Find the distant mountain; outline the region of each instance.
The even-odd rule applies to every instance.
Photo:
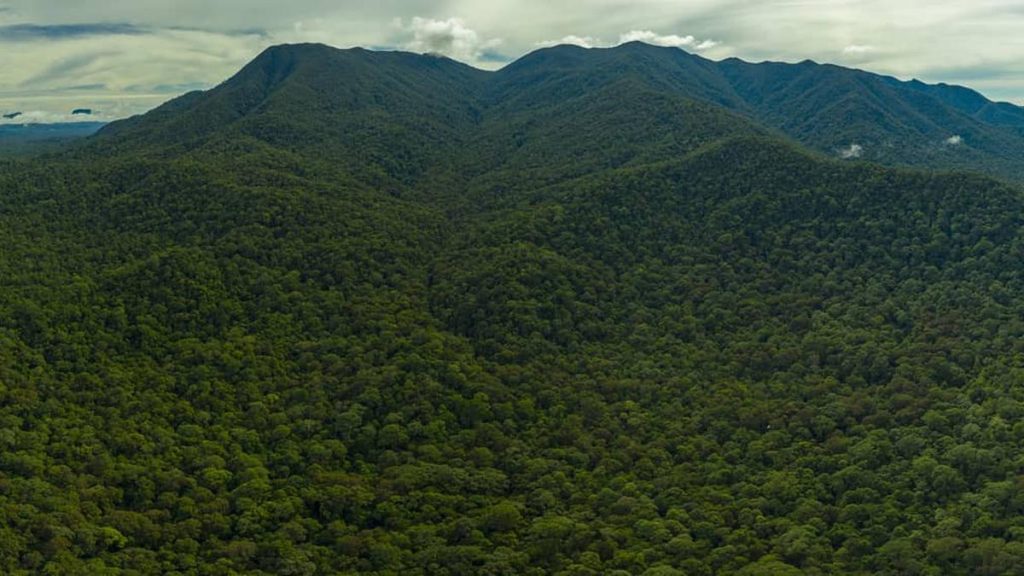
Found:
[[[21,154],[34,153],[46,150],[52,150],[71,141],[81,139],[95,134],[104,126],[105,122],[75,122],[73,123],[38,124],[16,124],[12,123],[0,124],[0,154]]]
[[[803,143],[829,154],[854,143],[863,147],[863,158],[883,163],[934,168],[957,168],[978,170],[1020,180],[1022,174],[1019,151],[1024,144],[1019,118],[1024,117],[1024,109],[1012,105],[992,103],[965,89],[926,85],[919,82],[905,82],[856,70],[806,62],[801,64],[749,64],[733,59],[722,62],[719,66],[756,117]],[[972,104],[967,104],[969,92],[976,98]],[[956,145],[949,140],[959,136]]]
[[[720,106],[780,132],[830,156],[856,143],[865,159],[893,165],[971,169],[1019,180],[1024,173],[1021,160],[1024,149],[1024,134],[1021,130],[1024,108],[989,102],[978,94],[963,88],[904,82],[866,72],[810,62],[795,64],[766,63],[752,64],[736,59],[714,62],[677,49],[632,43],[611,49],[585,49],[573,46],[550,47],[530,55],[494,74],[507,88],[497,90],[498,95],[523,90],[534,98],[566,98],[577,92],[629,77],[663,94],[675,94]],[[955,146],[948,139],[959,136]]]
[[[106,123],[104,122],[72,122],[68,123],[0,124],[0,138],[4,139],[31,140],[40,140],[69,137],[82,137],[96,134]]]
[[[538,51],[497,72],[483,72],[444,58],[305,45],[273,47],[215,89],[185,95],[147,114],[109,125],[80,144],[45,156],[0,159],[0,574],[676,575],[1024,575],[1020,442],[1024,441],[1024,193],[1018,183],[948,169],[958,167],[1016,178],[1017,110],[959,88],[910,83],[831,66],[712,62],[681,51],[629,44],[605,51],[562,46]]]
[[[904,83],[894,79],[887,79],[892,83],[926,93],[957,109],[981,121],[991,124],[1008,126],[1018,128],[1024,127],[1024,108],[1005,102],[992,102],[973,90],[964,87],[945,84],[930,85],[916,80]]]

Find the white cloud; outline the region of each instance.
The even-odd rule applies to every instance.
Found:
[[[848,146],[840,149],[838,151],[839,156],[844,159],[853,159],[860,158],[863,154],[864,149],[860,144],[853,143]]]
[[[875,49],[873,46],[867,45],[852,44],[845,47],[842,51],[844,55],[864,55],[874,51]]]
[[[658,46],[680,48],[700,51],[712,48],[720,44],[716,41],[708,39],[698,41],[694,36],[690,35],[683,36],[675,35],[660,35],[650,30],[632,30],[620,35],[619,44],[635,41],[639,41]]]
[[[953,146],[960,146],[963,142],[963,138],[959,135],[954,135],[944,140],[945,144]]]
[[[457,17],[440,20],[418,17],[414,17],[407,26],[400,20],[396,21],[401,29],[412,35],[412,39],[405,43],[404,48],[414,52],[442,54],[457,59],[473,62],[480,60],[488,50],[492,50],[503,42],[499,39],[483,40],[475,30],[466,26],[465,22]]]
[[[538,42],[536,45],[540,47],[550,47],[558,45],[574,45],[589,48],[598,47],[604,45],[601,40],[590,36],[567,35],[559,40],[549,40]]]
[[[537,42],[535,46],[546,47],[561,45],[574,45],[586,48],[602,48],[611,47],[631,42],[637,41],[661,47],[672,47],[696,51],[706,50],[718,46],[719,42],[712,40],[699,40],[691,35],[682,36],[676,35],[661,35],[649,30],[633,30],[619,35],[618,43],[610,43],[593,36],[568,35],[558,40],[548,40]]]

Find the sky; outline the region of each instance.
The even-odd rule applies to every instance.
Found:
[[[271,44],[317,41],[342,48],[357,46],[441,53],[481,68],[494,69],[540,47],[564,42],[602,48],[633,40],[678,47],[715,60],[735,56],[751,61],[773,60],[795,62],[806,59],[866,69],[903,78],[968,85],[993,99],[1024,103],[1024,0],[350,0],[0,0],[0,114],[22,113],[4,123],[115,119],[144,112],[182,93],[216,86]],[[75,109],[88,109],[92,114],[71,114]]]

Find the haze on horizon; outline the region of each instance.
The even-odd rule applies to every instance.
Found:
[[[561,43],[606,47],[633,40],[686,49],[716,60],[734,56],[752,61],[812,59],[901,77],[966,85],[993,99],[1024,104],[1024,4],[1015,0],[979,0],[975,2],[907,0],[722,0],[495,0],[486,4],[461,0],[382,0],[371,5],[353,0],[295,0],[285,3],[268,0],[137,0],[128,5],[104,0],[0,0],[0,113],[23,112],[21,117],[1,120],[8,123],[115,119],[142,112],[186,91],[211,87],[224,80],[267,46],[289,42],[320,42],[335,46],[437,52],[478,67],[495,69],[539,47]],[[94,116],[71,116],[76,108],[94,109]]]

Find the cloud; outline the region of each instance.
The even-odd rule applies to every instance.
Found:
[[[54,111],[30,110],[19,114],[12,118],[3,117],[0,121],[0,125],[7,124],[21,125],[28,124],[43,124],[102,121],[91,115],[73,114],[72,111]]]
[[[708,39],[698,41],[694,36],[690,35],[683,36],[675,35],[660,35],[650,30],[632,30],[620,35],[619,44],[638,41],[658,46],[695,50],[699,51],[709,49],[717,46],[719,42]]]
[[[159,84],[150,87],[140,86],[129,86],[124,89],[134,92],[143,91],[150,91],[160,93],[165,93],[171,95],[178,95],[186,93],[210,88],[212,84],[200,82],[181,82],[183,83],[165,84]]]
[[[87,84],[77,85],[63,87],[56,90],[71,92],[78,91],[98,91],[107,90],[107,85],[100,83],[95,83],[91,84]]]
[[[490,59],[494,59],[494,49],[503,42],[499,39],[483,40],[476,31],[470,28],[459,18],[451,18],[440,20],[418,17],[414,17],[407,26],[400,20],[396,21],[397,26],[407,33],[412,35],[411,39],[404,44],[405,49],[416,52],[442,54],[459,60],[476,61],[483,60],[486,55]]]
[[[944,140],[944,143],[951,146],[960,146],[963,142],[963,138],[959,135],[954,135]]]
[[[135,30],[139,33],[118,33],[122,28],[108,28],[108,34],[99,34],[100,28],[91,28],[88,34],[81,30],[73,34],[45,32],[51,36],[44,42],[31,39],[2,42],[2,52],[7,65],[0,68],[0,110],[24,110],[32,122],[48,118],[63,121],[77,108],[91,108],[99,111],[97,119],[110,120],[146,111],[174,96],[177,88],[215,85],[232,74],[263,49],[270,40],[262,35],[237,35],[178,29]]]
[[[873,46],[867,45],[852,44],[845,47],[842,51],[844,55],[864,55],[874,51],[875,49]]]
[[[568,35],[558,40],[547,40],[535,43],[539,47],[550,47],[558,45],[573,45],[588,48],[603,46],[602,40],[589,36]]]
[[[860,144],[853,143],[848,146],[840,149],[838,151],[839,156],[844,159],[853,159],[860,158],[863,154],[864,149]]]
[[[86,78],[77,74],[80,70],[90,70],[95,62],[104,58],[117,55],[108,51],[102,52],[91,52],[74,55],[59,59],[21,82],[20,87],[49,86],[52,81],[59,81],[73,76]]]
[[[31,40],[49,40],[95,36],[124,35],[136,35],[146,33],[146,29],[127,23],[90,23],[85,24],[55,25],[19,24],[0,26],[0,42],[9,42]]]
[[[710,40],[698,40],[692,35],[681,36],[677,35],[661,35],[649,30],[632,30],[619,35],[618,42],[614,43],[603,42],[600,38],[592,36],[569,35],[557,40],[546,40],[535,44],[540,47],[549,47],[559,45],[574,45],[586,48],[606,48],[637,41],[657,46],[678,48],[699,51],[710,49],[719,45],[718,41]]]

